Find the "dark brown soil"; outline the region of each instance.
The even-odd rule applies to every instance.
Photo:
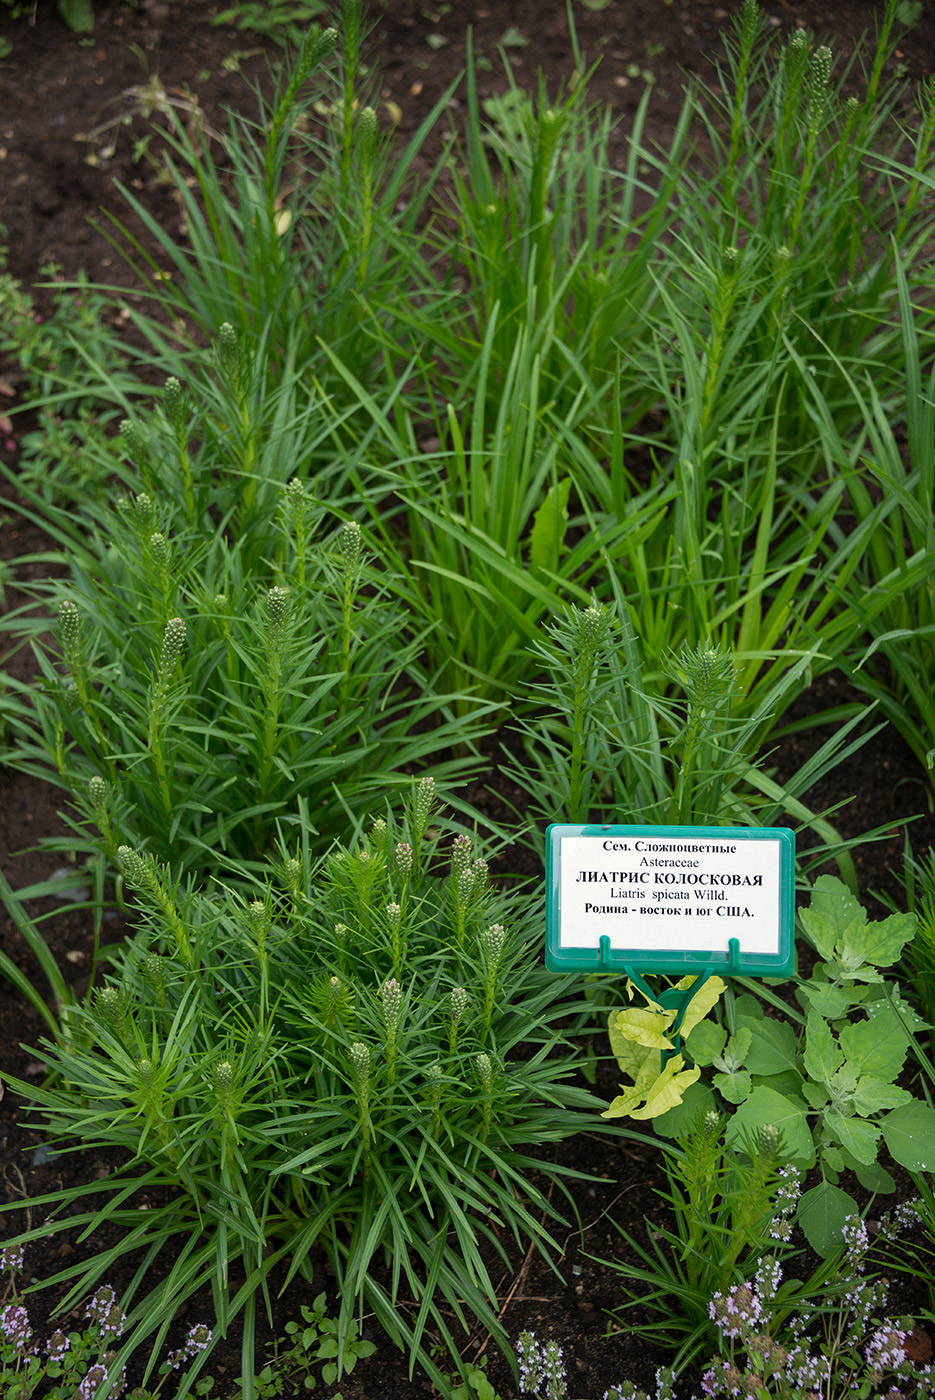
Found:
[[[150,130],[142,110],[160,89],[167,109],[155,121],[186,120],[187,103],[221,126],[225,106],[253,110],[247,80],[269,86],[280,51],[259,52],[252,36],[212,25],[218,3],[95,0],[95,33],[82,39],[63,27],[53,0],[37,0],[20,19],[0,4],[0,35],[12,40],[12,54],[0,60],[0,208],[11,274],[31,286],[47,264],[57,264],[69,278],[83,268],[92,281],[130,285],[131,275],[99,228],[103,208],[125,217],[114,179],[132,188],[169,228],[179,228],[178,212],[159,171],[158,142],[150,146],[152,162],[135,146]],[[564,1345],[572,1395],[598,1400],[610,1384],[629,1378],[651,1388],[654,1367],[666,1359],[637,1343],[625,1329],[607,1335],[607,1313],[621,1298],[613,1275],[586,1255],[613,1255],[621,1246],[611,1220],[643,1238],[645,1215],[657,1212],[655,1156],[623,1139],[585,1136],[557,1149],[561,1158],[600,1179],[577,1193],[581,1230],[569,1228],[558,1276],[535,1257],[519,1258],[499,1282],[504,1321],[514,1337],[525,1326]],[[564,0],[491,0],[418,4],[418,0],[388,0],[372,7],[372,56],[382,75],[384,113],[397,109],[401,138],[409,135],[464,64],[469,26],[480,63],[482,97],[507,86],[498,44],[517,83],[531,85],[542,68],[554,90],[574,69]],[[575,1],[573,8],[579,43],[587,60],[601,59],[590,93],[624,118],[620,141],[643,90],[647,70],[654,81],[651,134],[663,142],[680,108],[686,70],[711,79],[723,27],[739,7],[738,0],[612,0],[599,10]],[[919,854],[935,841],[931,788],[899,739],[884,733],[811,795],[815,806],[827,809],[848,798],[836,821],[846,837],[886,825],[892,834],[855,854],[864,893],[879,889],[898,897],[904,821]],[[0,771],[0,865],[15,889],[50,877],[62,861],[41,842],[64,831],[57,791],[10,771]],[[94,1153],[44,1159],[41,1128],[24,1124],[21,1103],[10,1091],[0,1104],[0,1199],[11,1202],[107,1174],[111,1164]],[[811,27],[845,60],[860,35],[874,26],[878,5],[852,0],[768,0],[767,11],[776,28]],[[70,983],[83,992],[90,975],[92,936],[86,915],[45,900],[30,912],[54,915],[42,927]],[[38,1084],[42,1069],[28,1048],[43,1035],[40,1017],[6,988],[0,994],[0,1063],[7,1072]],[[405,1400],[430,1388],[408,1377],[404,1360],[385,1346],[340,1386],[346,1400]],[[935,7],[928,5],[896,57],[910,79],[935,70]],[[48,548],[41,532],[17,514],[14,504],[4,516],[0,558],[10,560]],[[28,1272],[46,1278],[70,1259],[73,1246],[52,1238],[30,1252]],[[312,1286],[293,1285],[277,1305],[272,1336],[329,1282],[323,1273]],[[40,976],[10,918],[0,914],[0,947],[38,981]],[[238,1339],[232,1337],[211,1362],[223,1398],[239,1371]],[[517,795],[495,774],[475,798],[501,819]],[[784,744],[774,759],[780,772],[791,772],[822,735]],[[840,679],[807,698],[805,714],[839,701]],[[490,1375],[506,1397],[515,1393],[503,1361],[491,1354]],[[15,464],[18,423],[0,435],[4,460]],[[24,1216],[0,1217],[0,1238],[23,1226]],[[485,1338],[465,1338],[466,1357],[486,1350]],[[118,937],[124,925],[114,917],[103,936]],[[6,383],[16,390],[16,372],[7,366]],[[15,587],[7,590],[7,607],[18,603]]]

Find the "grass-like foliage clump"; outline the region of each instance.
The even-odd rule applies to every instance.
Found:
[[[153,857],[122,847],[120,862],[144,909],[143,928],[116,956],[114,973],[70,1022],[69,1035],[40,1052],[53,1077],[46,1089],[16,1088],[42,1108],[53,1143],[125,1148],[127,1163],[97,1187],[107,1202],[75,1216],[84,1185],[44,1200],[60,1214],[43,1232],[108,1221],[120,1227],[123,1242],[62,1271],[77,1298],[125,1251],[143,1250],[146,1261],[121,1303],[130,1318],[120,1361],[149,1338],[158,1346],[179,1306],[205,1282],[211,1284],[220,1334],[244,1310],[244,1376],[252,1369],[253,1317],[270,1291],[329,1262],[339,1281],[338,1341],[353,1336],[358,1306],[374,1312],[388,1335],[435,1375],[425,1331],[439,1332],[455,1355],[459,1330],[477,1320],[501,1338],[489,1266],[512,1238],[551,1248],[544,1220],[561,1218],[558,1205],[528,1179],[531,1168],[562,1189],[562,1170],[529,1154],[594,1123],[595,1099],[566,1083],[574,1064],[558,1025],[574,1008],[575,987],[548,976],[535,957],[535,896],[496,890],[467,833],[452,834],[435,809],[434,781],[418,781],[400,819],[378,819],[368,834],[314,862],[306,842],[284,844],[265,879],[248,892],[178,888]],[[172,1245],[180,1246],[157,1283],[151,1277]]]

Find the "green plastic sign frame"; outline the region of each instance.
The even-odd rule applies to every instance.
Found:
[[[546,965],[551,971],[624,972],[687,974],[707,971],[728,976],[788,978],[794,970],[795,836],[788,828],[602,825],[553,823],[546,831]]]

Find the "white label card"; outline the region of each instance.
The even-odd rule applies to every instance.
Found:
[[[722,839],[716,834],[673,836],[617,834],[562,835],[559,848],[558,914],[559,948],[596,948],[605,935],[612,949],[633,948],[656,952],[728,951],[729,941],[737,938],[743,955],[779,955],[781,948],[781,844],[776,839],[738,838],[727,828]]]

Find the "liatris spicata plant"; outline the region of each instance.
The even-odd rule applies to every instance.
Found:
[[[113,1176],[129,1247],[150,1249],[154,1261],[171,1242],[195,1237],[222,1303],[216,1323],[223,1333],[240,1307],[250,1336],[267,1267],[283,1259],[299,1271],[322,1249],[335,1270],[341,1305],[335,1333],[338,1358],[355,1332],[362,1305],[439,1385],[445,1376],[423,1330],[432,1326],[458,1356],[448,1300],[506,1344],[488,1257],[506,1258],[507,1237],[549,1255],[569,1171],[535,1155],[535,1147],[600,1124],[597,1099],[568,1081],[576,1058],[562,1031],[583,1008],[575,979],[557,981],[541,967],[536,897],[491,881],[483,855],[440,807],[434,781],[413,780],[400,817],[392,808],[318,862],[310,856],[310,824],[283,822],[278,847],[262,869],[238,868],[236,887],[176,888],[164,868],[144,853],[121,847],[121,866],[144,904],[143,927],[114,957],[112,977],[79,1012],[72,1041],[38,1051],[54,1077],[41,1092],[47,1135],[126,1148],[132,1168]],[[202,1271],[176,1271],[149,1289],[142,1270],[122,1305],[132,1319],[124,1350],[151,1342],[195,1288]],[[107,1207],[86,1209],[67,1191],[48,1230],[94,1228],[111,1218]],[[224,1286],[236,1266],[252,1283],[235,1294]],[[471,873],[470,899],[453,901],[453,883]],[[400,1305],[403,1283],[419,1305],[416,1314]],[[390,1249],[400,1269],[387,1278],[381,1262]],[[443,873],[444,854],[451,851],[459,872]],[[157,1183],[167,1188],[154,1208],[150,1191]]]
[[[243,547],[208,519],[193,531],[163,501],[144,492],[125,497],[122,509],[103,513],[89,544],[71,557],[81,585],[57,604],[60,657],[40,653],[44,678],[15,709],[12,762],[50,775],[67,789],[97,837],[87,839],[115,862],[120,846],[146,850],[176,878],[189,869],[217,868],[227,857],[253,859],[269,847],[282,813],[308,803],[310,847],[319,850],[348,827],[348,811],[368,800],[378,806],[381,784],[403,788],[428,757],[460,747],[460,756],[438,760],[439,775],[471,771],[472,722],[459,720],[421,671],[419,629],[376,560],[376,546],[357,522],[343,522],[336,533],[322,529],[322,509],[290,487],[282,489],[285,505],[272,522],[264,579],[250,576]],[[416,865],[426,827],[415,821],[411,844]]]

